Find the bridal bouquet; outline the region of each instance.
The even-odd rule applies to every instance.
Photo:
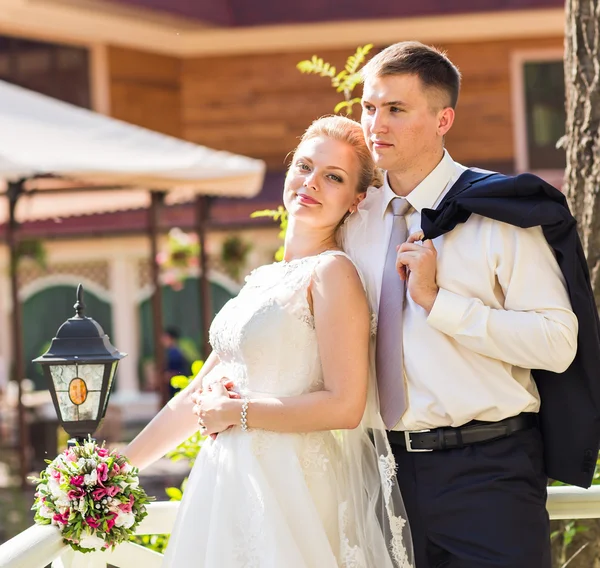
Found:
[[[69,448],[52,461],[46,460],[49,465],[34,481],[37,485],[34,506],[36,524],[51,524],[58,527],[66,543],[76,550],[86,552],[110,548],[121,542],[128,540],[139,523],[147,514],[145,505],[151,500],[139,485],[137,469],[131,466],[126,458],[114,450],[110,452],[91,440],[79,445]]]

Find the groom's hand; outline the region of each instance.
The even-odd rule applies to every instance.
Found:
[[[437,261],[437,252],[431,240],[421,242],[424,234],[420,231],[411,235],[406,242],[397,247],[397,254],[396,267],[401,279],[407,280],[407,290],[414,302],[423,307],[428,314],[434,305],[439,289],[436,283]]]

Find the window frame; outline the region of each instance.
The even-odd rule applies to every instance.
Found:
[[[565,169],[561,168],[532,170],[529,166],[529,157],[527,131],[526,102],[524,78],[524,67],[526,63],[560,62],[564,61],[564,48],[545,48],[514,51],[511,55],[511,79],[513,130],[514,160],[515,173],[532,172],[558,188],[562,187]]]
[[[45,34],[40,34],[20,33],[7,30],[0,30],[0,35],[13,37],[19,39],[44,42],[60,45],[83,48],[88,50],[88,75],[91,110],[106,115],[110,115],[110,79],[108,55],[108,45],[95,42],[78,42],[66,39],[54,37],[50,37]]]

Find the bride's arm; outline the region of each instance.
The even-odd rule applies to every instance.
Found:
[[[202,380],[215,366],[220,361],[214,351],[208,358],[199,373],[187,387],[169,401],[133,441],[127,446],[123,452],[133,465],[142,470],[163,456],[193,434],[198,428],[196,416],[192,413],[193,403],[190,398],[191,394],[202,386]]]
[[[312,302],[317,339],[324,377],[324,390],[292,397],[250,398],[247,415],[248,427],[280,432],[303,432],[354,428],[360,423],[365,409],[368,377],[369,315],[364,289],[355,268],[348,259],[340,256],[331,256],[322,260],[317,267],[311,287]],[[242,406],[242,401],[227,398],[223,388],[217,385],[215,392],[207,393],[195,399],[201,403],[197,409],[209,433],[222,431],[230,426],[239,426]]]

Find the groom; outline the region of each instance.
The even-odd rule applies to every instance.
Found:
[[[460,72],[442,52],[416,42],[401,42],[382,51],[365,65],[361,123],[376,165],[387,172],[382,188],[373,189],[344,227],[344,244],[364,273],[372,308],[378,315],[377,370],[381,409],[397,464],[397,474],[411,526],[417,568],[551,568],[548,515],[546,511],[548,442],[539,412],[546,399],[548,408],[563,407],[548,420],[560,430],[583,408],[585,430],[591,439],[582,462],[577,458],[563,480],[588,486],[598,448],[598,412],[589,401],[598,399],[597,385],[592,396],[569,396],[569,392],[583,393],[567,376],[578,351],[578,320],[573,310],[568,288],[590,296],[587,268],[577,264],[571,272],[583,276],[580,282],[566,283],[558,245],[551,247],[541,211],[555,211],[563,223],[567,248],[567,262],[577,262],[569,247],[580,245],[561,193],[532,175],[509,178],[490,172],[472,171],[455,162],[444,148],[444,137],[453,125],[460,86]],[[541,377],[534,378],[533,368],[548,375],[547,384],[563,373],[561,401],[551,392],[540,397]],[[526,212],[521,190],[547,207]],[[425,240],[421,231],[427,220],[437,239]],[[589,357],[581,369],[589,388]],[[588,351],[599,361],[597,340]],[[597,338],[597,316],[590,320]],[[553,455],[560,454],[553,439]],[[483,199],[462,199],[474,195]]]

